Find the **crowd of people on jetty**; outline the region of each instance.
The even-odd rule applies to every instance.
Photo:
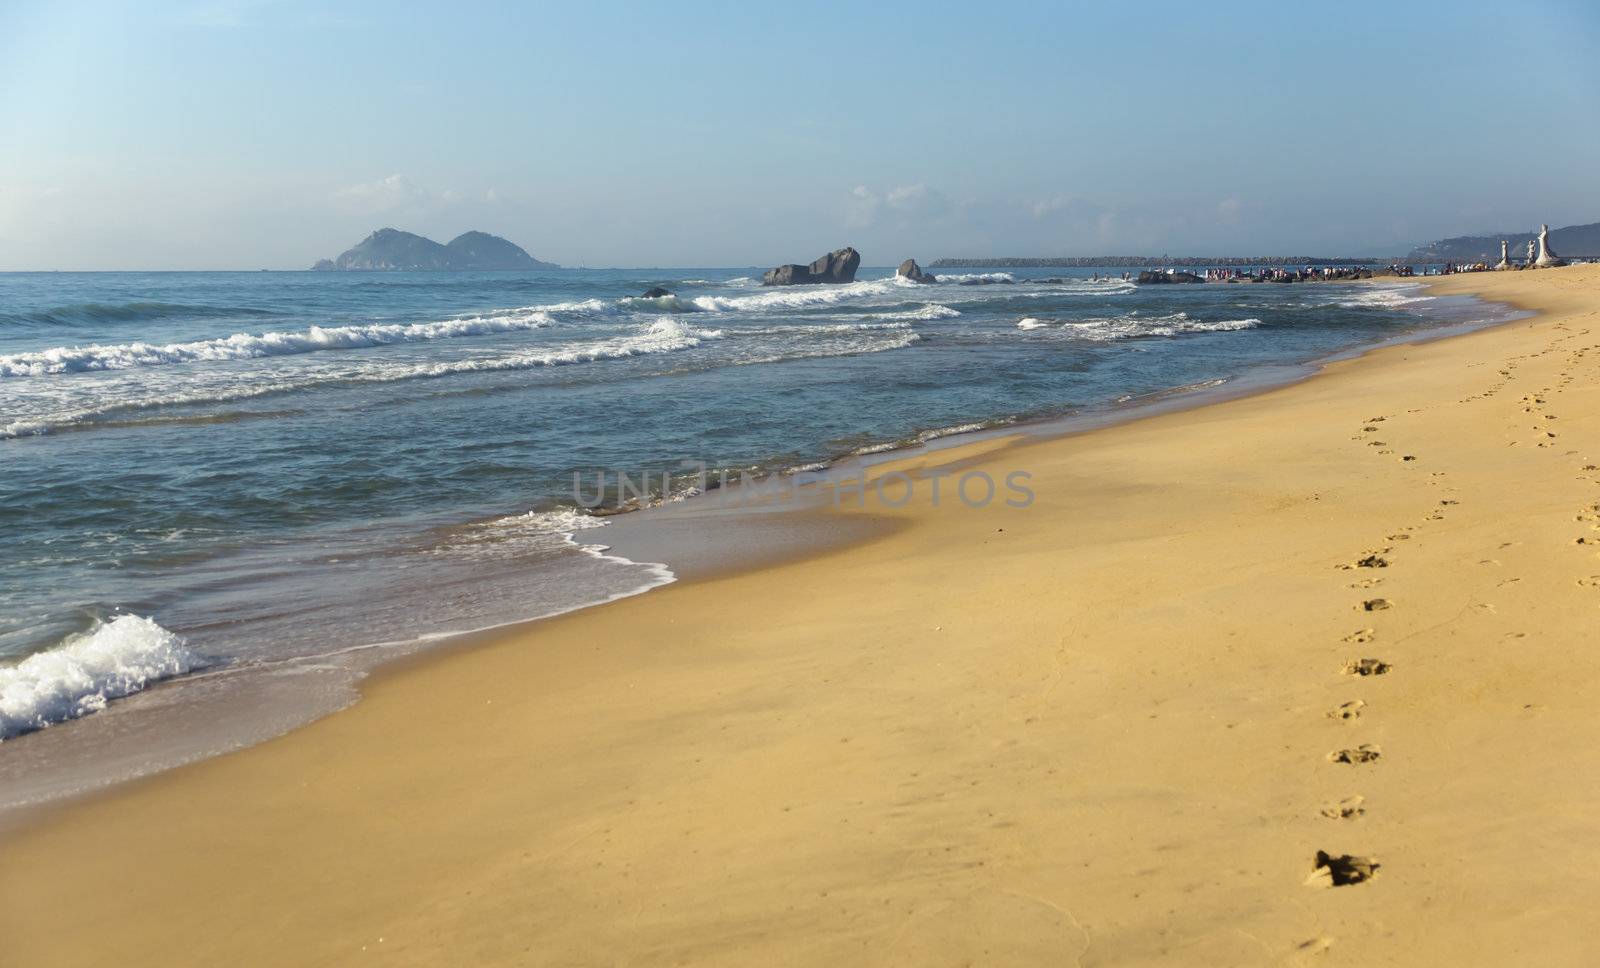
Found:
[[[1255,269],[1221,268],[1206,269],[1203,277],[1205,282],[1297,282],[1371,278],[1372,269],[1356,266],[1307,266],[1302,269],[1289,269],[1278,267],[1271,267]]]

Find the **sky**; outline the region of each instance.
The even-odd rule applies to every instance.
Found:
[[[1600,221],[1600,3],[1578,2],[1256,4],[1202,3],[796,3],[553,3],[47,2],[0,0],[0,270],[305,268],[387,225],[445,241],[471,228],[506,236],[538,258],[571,266],[774,266],[852,243],[870,266],[946,256],[1201,255],[1388,255],[1436,238]]]

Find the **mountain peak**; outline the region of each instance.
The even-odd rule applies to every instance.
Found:
[[[404,270],[530,270],[560,268],[552,264],[536,260],[518,246],[503,238],[476,230],[465,232],[445,246],[419,235],[390,227],[376,229],[365,239],[333,260],[319,260],[314,268],[321,271]]]

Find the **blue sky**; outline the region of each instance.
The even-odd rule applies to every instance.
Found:
[[[772,265],[853,243],[874,266],[947,255],[1224,254],[1378,254],[1442,236],[1600,220],[1600,6],[1590,3],[1093,4],[695,3],[85,3],[0,0],[0,269],[301,268],[388,224],[445,240],[471,227],[505,235],[544,259],[568,265]]]

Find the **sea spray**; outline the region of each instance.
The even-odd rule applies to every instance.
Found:
[[[161,679],[186,673],[204,664],[200,658],[184,646],[181,639],[149,618],[124,614],[66,639],[55,647],[35,654],[8,668],[0,668],[0,741],[104,709],[111,700],[128,696]]]

